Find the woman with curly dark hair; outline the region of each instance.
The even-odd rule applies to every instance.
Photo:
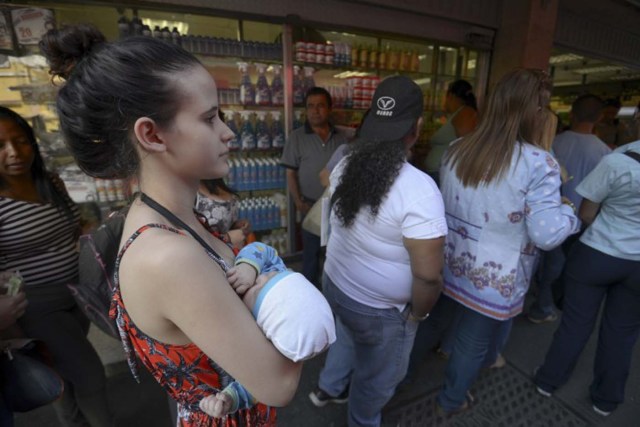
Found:
[[[23,316],[18,319],[18,324],[26,336],[44,341],[51,355],[54,368],[65,381],[64,395],[53,406],[63,426],[110,426],[114,422],[107,403],[105,371],[98,355],[87,338],[89,322],[76,303],[66,285],[75,281],[78,273],[78,255],[76,246],[80,228],[78,209],[69,197],[63,183],[58,176],[46,170],[33,130],[21,116],[8,108],[0,107],[0,271],[20,272],[25,282],[24,290],[29,304]]]
[[[417,140],[422,121],[423,101],[420,88],[406,76],[395,76],[385,79],[376,89],[371,110],[362,125],[358,141],[350,152],[333,170],[330,181],[332,195],[331,234],[328,245],[323,282],[324,291],[336,315],[337,340],[330,349],[316,389],[309,397],[316,406],[349,401],[349,425],[379,426],[381,409],[388,402],[406,371],[418,323],[426,318],[440,294],[444,236],[447,232],[441,195],[432,179],[407,162],[407,154]]]

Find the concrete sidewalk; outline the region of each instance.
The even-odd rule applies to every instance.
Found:
[[[443,380],[446,361],[438,359],[434,354],[430,355],[419,372],[419,380],[399,390],[383,412],[385,426],[571,426],[596,426],[613,427],[640,426],[640,350],[636,347],[627,387],[626,400],[611,416],[605,418],[593,413],[588,396],[596,339],[596,335],[592,336],[569,382],[549,399],[539,396],[534,390],[530,377],[532,371],[543,359],[559,321],[552,324],[534,325],[521,316],[515,320],[511,337],[504,353],[508,363],[504,369],[484,371],[473,388],[479,403],[469,412],[449,419],[442,419],[433,414],[433,400]],[[110,401],[116,413],[118,427],[170,426],[167,402],[164,393],[149,375],[145,375],[141,384],[135,383],[124,362],[120,343],[96,330],[92,330],[91,337],[107,367]],[[306,363],[298,391],[292,403],[279,411],[279,425],[287,427],[325,427],[346,425],[346,405],[329,405],[323,408],[313,406],[307,396],[315,386],[324,358],[319,357]],[[59,427],[51,407],[44,407],[32,412],[16,416],[16,427]]]

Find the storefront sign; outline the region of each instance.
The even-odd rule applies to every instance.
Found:
[[[49,29],[54,28],[54,19],[53,12],[47,9],[33,8],[24,8],[22,9],[15,9],[11,11],[12,19],[14,28],[17,38],[19,44],[24,45],[33,45],[38,43],[41,38]]]

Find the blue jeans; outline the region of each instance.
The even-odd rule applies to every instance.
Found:
[[[420,324],[413,349],[411,355],[407,378],[411,379],[425,359],[428,352],[440,341],[440,348],[446,354],[451,355],[458,335],[459,325],[463,315],[463,306],[444,294],[441,294],[428,319]],[[483,366],[490,366],[495,362],[497,357],[502,351],[510,333],[512,323],[510,319],[505,325],[499,329],[487,352]]]
[[[0,393],[0,409],[0,415],[10,411],[19,412],[26,412],[51,403],[60,398],[63,393],[64,385],[62,378],[50,367],[44,361],[38,348],[43,345],[33,342],[28,344],[22,350],[12,350],[12,360],[4,355],[0,356],[3,375],[0,379],[3,384]]]
[[[417,328],[417,323],[406,320],[406,313],[402,313],[395,309],[377,309],[357,302],[341,292],[325,273],[323,280],[325,294],[336,316],[336,341],[329,349],[325,365],[320,374],[319,387],[331,395],[336,396],[342,393],[349,383],[348,422],[349,427],[361,426],[372,427],[381,425],[381,410],[394,394],[396,387],[405,375]]]
[[[451,412],[461,407],[465,402],[467,392],[475,380],[480,370],[493,362],[506,342],[512,325],[512,319],[502,321],[485,316],[454,301],[457,306],[460,318],[457,328],[453,350],[448,362],[444,387],[438,396],[438,402],[446,412]]]
[[[535,317],[542,318],[549,316],[554,312],[554,308],[552,287],[556,281],[560,278],[565,262],[565,256],[562,247],[560,246],[549,251],[541,251],[541,262],[537,272],[536,280],[538,288],[538,294],[536,300],[529,309],[529,313]]]
[[[607,411],[613,411],[624,399],[624,392],[630,366],[633,349],[640,333],[640,262],[616,258],[598,251],[578,241],[571,249],[564,274],[565,288],[564,308],[561,321],[545,359],[534,380],[539,387],[551,392],[565,383],[570,377],[580,355],[594,329],[602,303],[604,299],[604,310],[601,322],[594,366],[594,377],[590,389],[591,399],[598,408]]]

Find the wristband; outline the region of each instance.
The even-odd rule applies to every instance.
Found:
[[[562,203],[571,207],[573,211],[574,214],[578,213],[577,212],[576,205],[575,207],[574,203],[569,200],[565,199],[566,200],[562,200]]]
[[[415,322],[421,322],[425,320],[429,317],[430,313],[426,313],[424,316],[420,317],[414,315],[412,311],[409,312],[408,320],[411,320]]]

